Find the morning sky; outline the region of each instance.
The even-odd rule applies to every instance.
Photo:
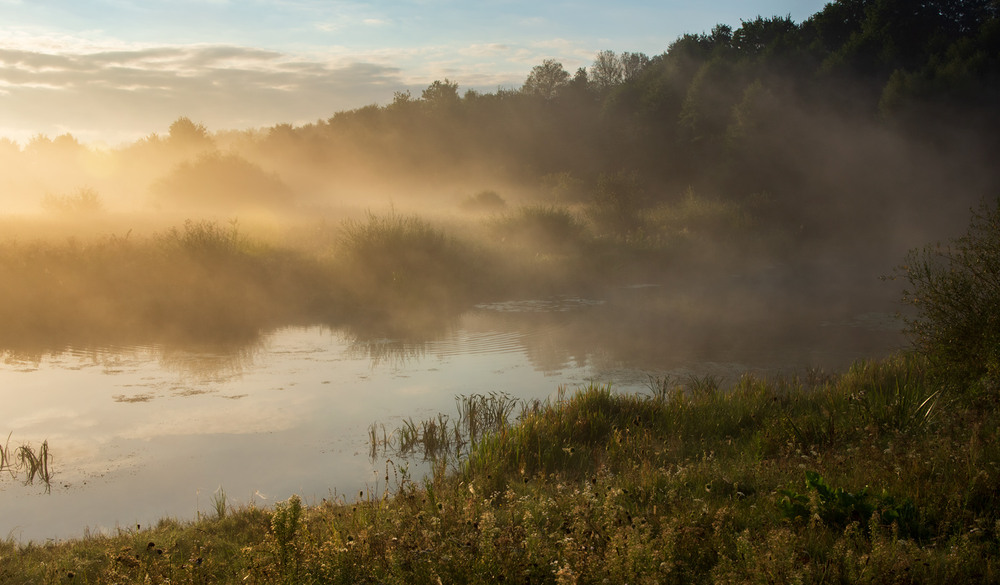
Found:
[[[57,0],[0,0],[0,135],[25,144],[32,136],[71,133],[83,142],[115,146],[167,128],[178,116],[187,116],[213,130],[255,128],[283,122],[301,124],[330,116],[337,111],[391,101],[395,91],[411,90],[416,97],[431,81],[447,78],[459,84],[459,91],[520,87],[531,68],[546,58],[558,59],[570,72],[591,65],[595,53],[604,49],[660,54],[681,34],[708,32],[717,22],[739,27],[741,19],[787,15],[799,23],[823,8],[824,0],[719,0],[712,2],[626,0],[595,2],[400,0],[381,2],[298,0]]]

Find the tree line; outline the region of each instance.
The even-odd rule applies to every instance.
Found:
[[[737,28],[721,23],[706,33],[681,35],[659,55],[604,50],[596,54],[592,65],[570,72],[555,58],[533,66],[521,87],[485,92],[461,90],[457,80],[436,80],[419,94],[398,91],[390,103],[356,108],[304,126],[281,124],[258,131],[208,133],[204,127],[181,117],[164,137],[153,135],[117,153],[141,162],[120,165],[137,177],[150,158],[178,166],[152,188],[197,194],[201,176],[253,177],[241,191],[268,190],[257,199],[289,197],[331,183],[441,186],[452,184],[518,184],[563,201],[589,200],[602,184],[618,183],[630,205],[654,204],[694,189],[737,200],[753,197],[774,202],[774,212],[807,225],[811,219],[850,214],[859,205],[900,198],[916,201],[938,196],[946,176],[969,180],[958,188],[981,195],[1000,187],[1000,175],[992,167],[1000,148],[1000,1],[990,0],[836,0],[800,24],[781,16],[744,19]],[[81,148],[71,136],[34,139],[23,154],[58,153]],[[197,153],[214,150],[226,152],[195,161]],[[6,142],[0,151],[17,150]]]
[[[637,172],[650,187],[701,185],[735,197],[766,191],[781,199],[817,186],[808,177],[827,154],[834,157],[832,136],[852,128],[878,128],[912,142],[954,141],[958,130],[982,152],[1000,151],[1000,4],[994,0],[837,0],[800,24],[787,17],[758,17],[742,21],[737,29],[720,23],[707,33],[682,35],[658,56],[608,50],[597,53],[592,66],[569,72],[554,58],[533,67],[521,88],[461,92],[457,81],[436,80],[417,97],[408,92],[397,93],[392,102],[338,113],[326,120],[300,127],[275,126],[254,146],[263,154],[319,165],[345,176],[378,168],[382,173],[433,174],[436,178],[502,175],[532,182],[567,172],[592,185],[602,173]],[[857,141],[872,138],[865,131],[854,134]],[[675,190],[653,188],[650,192],[667,193]]]

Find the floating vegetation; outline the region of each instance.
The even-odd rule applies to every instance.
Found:
[[[475,305],[476,309],[505,313],[536,313],[567,312],[605,304],[604,300],[598,300],[564,296],[547,299],[537,299],[482,303]]]
[[[51,478],[50,463],[51,457],[47,441],[43,441],[36,452],[30,444],[26,443],[16,447],[10,447],[10,434],[9,434],[6,443],[0,446],[0,473],[6,472],[13,478],[17,478],[23,474],[25,485],[31,485],[37,479],[44,484],[46,493],[50,491]]]
[[[154,395],[150,393],[139,393],[131,396],[123,395],[117,395],[113,396],[113,401],[121,403],[131,403],[148,402],[154,398]]]

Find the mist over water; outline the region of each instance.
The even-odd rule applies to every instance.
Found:
[[[0,533],[35,541],[148,525],[167,515],[185,519],[208,513],[220,487],[234,503],[272,504],[296,493],[311,502],[385,487],[386,461],[368,459],[367,428],[373,422],[392,428],[405,418],[454,413],[455,396],[504,392],[525,400],[550,398],[559,388],[611,382],[619,392],[644,392],[651,376],[736,378],[747,372],[768,376],[844,371],[854,360],[884,356],[906,345],[894,317],[899,286],[881,281],[901,249],[921,242],[902,228],[874,241],[861,226],[843,225],[843,238],[823,235],[833,227],[779,222],[768,198],[736,204],[694,191],[642,211],[642,224],[618,235],[589,202],[554,202],[531,190],[507,192],[499,209],[478,209],[464,188],[459,196],[422,199],[415,195],[389,207],[336,199],[304,219],[300,209],[254,194],[244,207],[232,184],[206,175],[208,166],[233,166],[224,173],[258,173],[238,160],[192,157],[149,189],[153,209],[121,210],[106,188],[95,201],[85,190],[54,197],[33,213],[5,217],[0,267],[3,272],[0,389],[7,413],[3,427],[17,443],[48,441],[54,460],[51,493],[8,476],[0,480]],[[294,197],[271,176],[254,184]],[[170,200],[168,189],[185,191],[183,199]],[[919,222],[897,221],[918,231]],[[424,463],[408,463],[418,475]]]
[[[4,531],[21,540],[79,537],[85,528],[98,532],[154,523],[163,516],[186,518],[211,513],[213,494],[222,486],[230,501],[268,505],[297,493],[310,501],[341,496],[349,500],[360,490],[384,489],[385,460],[369,460],[367,425],[378,422],[391,429],[405,418],[455,413],[455,396],[501,392],[526,400],[551,398],[561,385],[571,390],[593,381],[612,382],[619,391],[645,392],[650,376],[707,376],[732,378],[750,370],[762,375],[794,375],[811,366],[833,372],[857,359],[892,352],[901,340],[895,331],[886,327],[887,314],[858,314],[849,321],[811,321],[796,332],[747,338],[747,331],[721,327],[699,336],[655,307],[663,288],[639,285],[602,298],[560,297],[485,303],[460,316],[452,326],[424,338],[359,338],[346,331],[315,326],[277,329],[242,347],[197,346],[71,347],[62,351],[28,354],[5,351],[0,376],[11,434],[19,441],[48,441],[54,451],[52,493],[7,477],[0,484],[0,511]],[[424,469],[419,459],[409,463],[412,472]]]
[[[386,462],[367,460],[367,425],[453,411],[455,395],[502,391],[523,399],[546,399],[561,387],[610,382],[620,391],[643,391],[651,376],[793,376],[813,371],[842,372],[855,360],[877,358],[908,347],[896,317],[902,284],[886,279],[909,250],[960,234],[973,204],[999,194],[995,60],[995,9],[983,3],[966,13],[944,4],[921,13],[934,44],[880,12],[835,2],[804,23],[762,18],[680,38],[659,56],[603,51],[592,66],[571,74],[553,59],[534,68],[521,89],[460,93],[458,82],[435,80],[419,97],[399,91],[391,104],[341,112],[310,124],[244,131],[210,130],[186,116],[136,142],[112,149],[91,148],[69,135],[0,142],[0,394],[5,413],[0,426],[17,444],[47,441],[54,458],[52,494],[8,474],[0,477],[0,537],[57,538],[204,513],[220,486],[235,502],[267,505],[297,492],[308,500],[385,487]]]

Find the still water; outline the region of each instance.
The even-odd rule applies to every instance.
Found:
[[[902,345],[897,328],[885,312],[852,310],[813,314],[769,328],[770,319],[731,324],[724,329],[679,320],[676,306],[657,304],[657,288],[635,287],[612,299],[563,298],[483,304],[424,339],[365,338],[328,327],[289,327],[265,333],[257,342],[236,348],[118,347],[77,347],[41,352],[0,350],[0,430],[11,433],[9,446],[47,441],[53,458],[51,492],[5,473],[0,476],[0,536],[39,542],[148,525],[165,516],[191,520],[198,514],[214,514],[213,497],[221,487],[231,503],[267,506],[297,493],[310,503],[325,498],[353,499],[361,491],[384,489],[385,459],[370,460],[366,430],[374,421],[392,429],[404,419],[455,413],[455,396],[501,392],[523,399],[547,399],[560,388],[610,382],[621,392],[645,392],[650,375],[734,377],[748,370],[768,375],[798,372],[809,367],[841,371],[856,359],[885,355]]]

